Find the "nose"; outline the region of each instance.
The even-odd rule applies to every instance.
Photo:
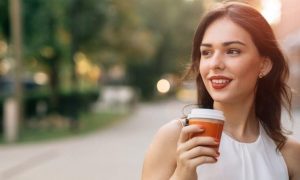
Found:
[[[223,70],[225,68],[224,59],[224,58],[221,53],[217,52],[211,57],[210,64],[210,68],[213,69],[219,69]]]

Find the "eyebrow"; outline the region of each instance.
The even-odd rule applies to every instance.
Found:
[[[245,46],[246,46],[246,44],[240,41],[229,41],[227,42],[223,42],[222,45],[224,46],[228,46],[232,44],[239,44]],[[207,43],[203,43],[199,46],[212,47],[212,44]]]

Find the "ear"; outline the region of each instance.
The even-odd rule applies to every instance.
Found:
[[[268,57],[264,57],[263,56],[260,70],[260,74],[263,76],[265,76],[271,71],[272,67],[272,64],[273,66],[271,59]]]

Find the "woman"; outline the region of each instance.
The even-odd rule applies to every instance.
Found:
[[[173,121],[165,125],[159,130],[150,146],[145,158],[142,176],[142,180],[209,180],[293,180],[300,179],[300,144],[284,135],[280,120],[282,104],[290,111],[290,90],[285,82],[288,74],[288,68],[283,55],[278,46],[271,28],[261,14],[252,7],[243,3],[229,2],[207,13],[203,18],[195,34],[192,55],[192,62],[190,71],[196,75],[198,98],[198,104],[206,108],[213,108],[223,111],[226,119],[222,136],[221,142],[215,142],[213,138],[207,137],[197,137],[189,138],[191,134],[206,131],[200,127],[191,125],[186,127],[179,120]],[[220,144],[219,152],[208,146]]]

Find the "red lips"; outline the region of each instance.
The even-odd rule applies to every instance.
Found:
[[[217,89],[222,89],[226,87],[231,81],[233,79],[224,76],[218,75],[216,76],[211,76],[209,79],[211,82],[213,88],[219,90]]]

